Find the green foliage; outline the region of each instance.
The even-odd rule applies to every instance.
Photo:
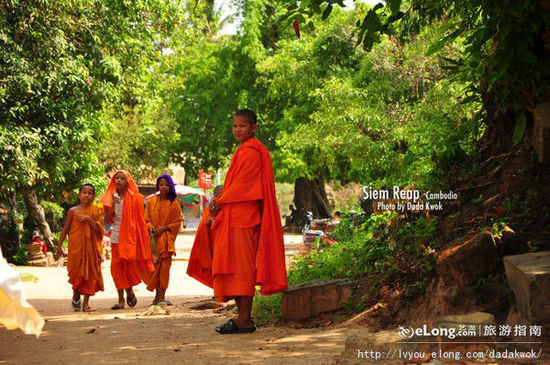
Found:
[[[461,81],[451,81],[442,61],[435,56],[426,56],[426,51],[441,32],[435,27],[427,27],[408,43],[383,36],[368,54],[355,46],[353,19],[368,13],[369,9],[359,3],[354,11],[344,12],[334,7],[326,22],[317,23],[315,28],[302,26],[302,38],[298,39],[289,31],[278,28],[272,20],[281,13],[280,5],[258,1],[242,2],[243,21],[238,36],[212,38],[210,34],[196,36],[195,42],[173,47],[174,52],[163,57],[164,85],[162,94],[169,99],[168,117],[175,120],[179,137],[168,143],[172,149],[182,152],[171,157],[173,161],[182,163],[190,174],[199,169],[215,169],[228,163],[227,157],[236,147],[230,128],[232,114],[237,108],[248,107],[257,111],[260,120],[258,137],[271,150],[277,181],[293,182],[297,177],[320,178],[327,181],[369,183],[373,185],[409,184],[424,179],[426,186],[442,177],[452,164],[471,153],[479,134],[476,124],[468,119],[479,111],[478,99],[464,102],[463,91],[467,85]],[[463,51],[458,42],[443,45],[437,55],[454,58]],[[127,144],[131,149],[136,142]]]
[[[128,170],[137,181],[143,178],[153,179],[164,172],[174,154],[174,147],[179,139],[179,135],[176,131],[178,125],[160,108],[164,105],[160,99],[146,100],[141,104],[133,108],[126,108],[106,111],[103,116],[106,124],[111,126],[109,134],[104,141],[100,156],[106,171],[114,171],[120,169]]]
[[[313,280],[362,276],[368,275],[384,281],[399,278],[411,295],[416,295],[425,289],[427,276],[432,272],[434,260],[430,246],[434,245],[436,224],[435,220],[429,221],[422,217],[410,222],[399,224],[391,223],[392,213],[386,213],[382,215],[372,215],[368,219],[362,216],[352,219],[348,217],[341,221],[334,233],[340,240],[331,246],[318,249],[313,249],[304,256],[294,261],[289,273],[289,284],[296,284]]]
[[[34,181],[46,175],[38,165],[38,160],[43,146],[38,129],[31,129],[0,124],[0,145],[2,149],[2,153],[0,153],[0,187],[0,199],[6,199],[8,193],[14,193],[17,186],[27,186],[32,185]]]
[[[68,0],[55,0],[39,2],[22,2],[15,0],[3,4],[0,16],[0,57],[2,64],[0,71],[0,101],[3,106],[0,110],[0,132],[2,164],[0,193],[4,194],[22,189],[36,189],[41,197],[50,198],[56,197],[63,191],[70,191],[79,186],[83,179],[104,174],[103,168],[97,163],[97,154],[105,128],[97,113],[109,102],[125,105],[132,105],[140,101],[134,91],[141,78],[135,75],[145,74],[155,58],[161,54],[160,42],[179,20],[178,3],[160,0],[108,1],[77,2]]]
[[[290,181],[302,176],[311,177],[319,176],[329,181],[369,183],[379,185],[409,184],[414,181],[426,180],[425,184],[430,184],[444,175],[441,171],[449,172],[449,166],[474,151],[475,142],[479,136],[477,124],[470,121],[470,115],[478,113],[479,101],[464,102],[462,96],[465,85],[459,81],[450,81],[438,58],[425,56],[425,51],[438,33],[430,26],[409,43],[402,44],[394,38],[385,38],[368,53],[354,48],[352,19],[366,11],[359,5],[356,10],[346,13],[334,9],[328,22],[321,22],[314,32],[308,31],[302,39],[282,40],[273,54],[258,63],[256,68],[259,73],[258,85],[266,88],[266,93],[261,95],[265,118],[271,123],[278,123],[277,145],[279,149],[274,151],[277,178]],[[451,58],[460,51],[454,45],[444,47],[441,53]]]
[[[438,36],[426,51],[426,55],[439,54],[444,47],[457,41],[464,43],[464,51],[450,58],[446,58],[448,69],[452,70],[460,78],[469,83],[468,94],[477,99],[482,91],[495,91],[500,104],[500,112],[517,111],[521,108],[529,110],[536,101],[545,100],[549,87],[548,81],[550,60],[545,49],[544,33],[550,24],[550,12],[547,5],[542,2],[527,0],[514,1],[434,0],[406,2],[399,0],[389,0],[385,4],[381,3],[369,9],[366,15],[357,22],[357,44],[363,44],[364,49],[370,50],[383,39],[382,34],[393,35],[403,42],[414,40],[416,35],[428,26],[439,23]],[[334,0],[316,0],[299,3],[295,0],[286,0],[287,12],[285,17],[291,20],[309,18],[321,13],[334,4]]]
[[[541,197],[543,193],[539,190],[529,189],[525,195],[516,195],[505,198],[502,205],[503,207],[503,215],[497,219],[498,221],[507,223],[516,231],[521,231],[527,229],[532,221],[534,216],[540,217],[541,221],[547,222],[546,221],[550,220],[550,209],[547,204],[544,203],[544,199]]]
[[[253,303],[252,314],[256,325],[260,326],[268,324],[275,324],[281,321],[283,317],[281,311],[281,294],[275,294],[267,296],[264,296],[256,292]]]
[[[42,201],[41,204],[44,210],[45,214],[51,214],[53,219],[58,220],[63,218],[64,216],[64,209],[60,206],[54,202]]]
[[[524,114],[521,114],[519,118],[517,119],[512,138],[512,140],[514,144],[515,145],[522,141],[523,139],[524,134],[526,126],[526,119]]]
[[[8,262],[12,263],[16,265],[24,266],[28,264],[29,254],[28,256],[28,251],[24,245],[17,246],[11,245],[7,247],[7,251],[5,254]]]

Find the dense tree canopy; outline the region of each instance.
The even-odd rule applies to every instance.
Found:
[[[492,147],[491,153],[501,152],[520,142],[526,130],[533,126],[531,111],[537,103],[548,99],[548,66],[549,12],[542,1],[392,1],[373,6],[356,2],[354,9],[342,10],[343,2],[330,0],[292,1],[243,0],[234,2],[241,20],[236,36],[218,34],[225,21],[211,0],[191,2],[160,0],[115,1],[39,0],[34,1],[0,0],[0,203],[15,209],[17,198],[25,201],[30,215],[41,221],[38,203],[44,200],[62,202],[83,180],[105,185],[104,172],[126,167],[139,179],[164,172],[170,162],[182,163],[192,177],[200,170],[224,167],[236,145],[231,133],[231,116],[236,109],[246,107],[257,111],[260,123],[258,136],[272,152],[277,180],[291,182],[304,177],[322,184],[326,181],[378,185],[415,183],[422,185],[441,184],[455,161],[472,156],[480,145]],[[479,143],[482,135],[499,143]]]
[[[21,194],[25,199],[27,209],[40,226],[51,248],[53,242],[38,202],[45,198],[55,199],[61,191],[75,189],[84,179],[101,181],[104,168],[98,163],[97,154],[101,138],[109,132],[107,127],[100,119],[98,114],[107,102],[131,106],[138,102],[134,94],[136,75],[146,72],[148,66],[160,53],[164,36],[179,20],[177,3],[161,1],[99,1],[86,2],[67,0],[46,1],[0,1],[0,104],[0,139],[4,142],[0,148],[0,196],[5,202],[11,194]]]

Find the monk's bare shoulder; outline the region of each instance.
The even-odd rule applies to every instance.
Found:
[[[66,224],[66,225],[70,225],[75,214],[76,213],[78,212],[77,208],[79,207],[77,206],[73,206],[75,207],[70,208],[67,213]]]

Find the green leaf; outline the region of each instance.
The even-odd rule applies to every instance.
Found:
[[[522,141],[524,134],[526,126],[526,119],[524,114],[521,114],[517,119],[512,140],[514,145],[516,145]]]
[[[371,11],[375,11],[374,12],[378,10],[379,9],[384,7],[383,3],[378,3],[378,5],[377,3]]]
[[[405,166],[409,166],[418,159],[418,157],[415,153],[411,152],[408,152],[403,161],[403,163]]]
[[[443,38],[438,41],[430,45],[430,46],[426,52],[425,54],[426,56],[430,56],[442,49],[445,44],[447,43],[447,39],[445,38]]]
[[[390,16],[387,21],[387,24],[389,24],[393,23],[402,18],[403,18],[404,14],[403,12],[397,12],[399,13]]]
[[[399,0],[388,0],[389,5],[391,10],[392,15],[396,15],[399,12],[401,3],[403,1]]]
[[[324,11],[323,12],[322,16],[322,20],[326,20],[332,12],[333,8],[332,4],[328,4],[328,5]]]
[[[528,63],[536,63],[538,59],[536,55],[532,52],[524,47],[520,47],[517,51],[519,59],[523,62]]]
[[[426,56],[428,56],[432,55],[442,49],[447,43],[452,42],[462,33],[462,29],[456,29],[455,31],[447,35],[443,36],[440,40],[436,42],[431,45],[430,46],[426,52]],[[448,24],[442,28],[444,30],[448,28]]]

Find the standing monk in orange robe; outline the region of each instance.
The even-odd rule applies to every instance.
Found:
[[[69,209],[66,222],[62,231],[57,248],[57,259],[62,255],[62,245],[69,231],[67,271],[69,275],[69,281],[72,285],[73,290],[72,307],[77,312],[81,307],[80,294],[84,295],[82,306],[82,311],[91,311],[92,309],[89,305],[89,297],[94,295],[98,291],[104,290],[101,268],[102,257],[103,221],[103,212],[101,208],[93,203],[95,195],[95,187],[90,184],[85,184],[80,187],[78,196],[80,201],[79,205]]]
[[[188,267],[188,274],[193,277],[204,277],[205,271],[211,270],[212,286],[218,301],[235,300],[238,310],[238,317],[216,328],[217,333],[227,334],[253,332],[256,328],[251,317],[251,312],[256,283],[260,285],[262,295],[268,295],[287,289],[287,281],[285,264],[283,232],[276,198],[272,165],[268,149],[253,136],[258,127],[256,115],[253,111],[245,109],[235,113],[233,124],[233,135],[241,144],[234,154],[224,184],[221,198],[215,199],[209,209],[215,217],[212,227],[214,238],[211,263],[206,262],[206,255],[201,255],[200,248],[205,246],[200,237],[204,237],[200,226],[194,243],[199,249],[193,251],[189,262],[195,261],[194,265]]]
[[[129,173],[121,170],[114,174],[101,201],[106,210],[105,223],[112,223],[110,240],[111,246],[111,273],[118,292],[118,302],[111,309],[123,309],[125,304],[124,297],[124,291],[126,291],[126,303],[133,308],[138,302],[132,287],[141,282],[142,278],[140,270],[154,272],[153,259],[149,244],[149,238],[144,218],[143,196],[138,191],[137,185]]]
[[[172,178],[168,175],[162,175],[157,179],[155,191],[159,193],[147,201],[145,212],[145,221],[150,235],[155,238],[150,242],[156,242],[156,247],[151,247],[154,258],[154,264],[155,270],[153,273],[144,275],[148,290],[152,291],[156,289],[156,294],[152,304],[169,303],[165,299],[165,293],[169,283],[170,269],[172,262],[172,256],[176,255],[175,246],[175,241],[181,226],[182,219],[180,203],[177,200],[177,196]]]

